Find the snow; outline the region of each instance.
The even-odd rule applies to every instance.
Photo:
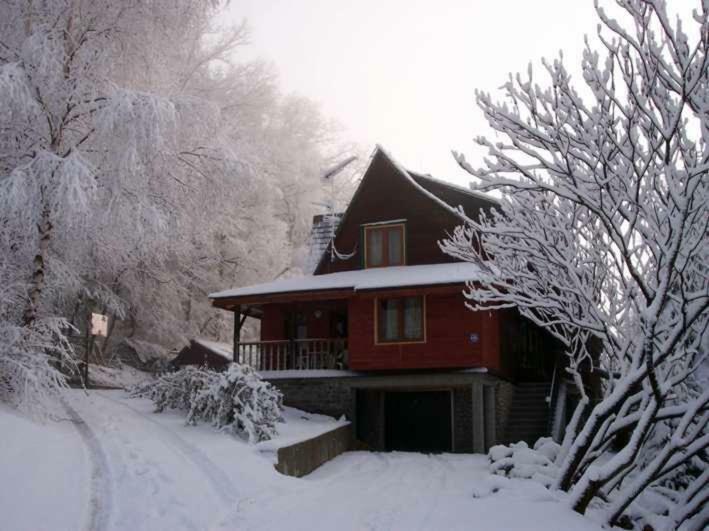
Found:
[[[126,389],[143,383],[147,380],[154,378],[153,374],[137,369],[128,365],[122,365],[118,367],[110,367],[90,364],[89,369],[89,379],[90,385],[96,385],[108,387],[114,387]]]
[[[278,280],[266,283],[222,291],[210,294],[209,298],[225,298],[269,294],[324,290],[349,289],[356,291],[375,289],[459,283],[479,279],[484,273],[478,265],[466,262],[373,268],[319,275],[315,275]]]
[[[230,361],[233,361],[233,349],[232,345],[225,343],[216,342],[198,338],[193,341],[199,344],[216,354]]]
[[[15,411],[0,403],[0,516],[0,528],[16,531],[65,530],[81,528],[80,523],[85,521],[85,501],[88,497],[88,463],[82,443],[73,425],[65,420],[40,424],[20,415]]]
[[[388,530],[447,529],[564,530],[597,531],[602,529],[590,519],[574,513],[553,493],[534,482],[490,476],[486,456],[477,455],[347,452],[303,478],[284,477],[273,469],[273,455],[260,445],[252,446],[205,426],[185,426],[183,416],[177,413],[153,414],[150,401],[130,399],[123,391],[67,391],[66,400],[79,423],[59,422],[38,425],[0,407],[0,471],[0,509],[2,528],[20,531],[89,529],[151,531],[182,529],[257,530]],[[279,444],[287,444],[301,437],[342,423],[323,417],[287,409]]]
[[[360,224],[364,227],[369,227],[381,225],[386,225],[398,223],[404,223],[408,220],[405,218],[401,218],[397,219],[389,220]]]
[[[324,369],[322,370],[268,370],[258,371],[259,376],[264,379],[271,380],[279,379],[302,378],[323,378],[355,376],[360,376],[361,374],[353,371],[345,370],[340,370]]]
[[[274,465],[276,461],[276,451],[280,448],[286,447],[320,435],[332,430],[349,424],[349,421],[342,419],[337,420],[331,417],[324,415],[310,413],[289,407],[284,407],[283,418],[285,423],[278,426],[279,435],[270,440],[258,443],[254,446],[263,454],[272,453]]]

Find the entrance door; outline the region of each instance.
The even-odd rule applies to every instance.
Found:
[[[452,399],[450,391],[418,391],[416,392],[387,392],[385,396],[385,441],[387,450],[412,451],[432,453],[448,452],[452,451],[452,422],[451,409]]]

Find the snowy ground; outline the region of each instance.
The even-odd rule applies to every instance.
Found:
[[[71,391],[66,397],[67,419],[41,426],[0,407],[0,528],[10,530],[177,530],[181,529],[296,530],[415,530],[464,529],[587,530],[600,529],[592,522],[568,510],[540,486],[488,475],[484,456],[349,452],[326,464],[305,479],[284,477],[273,470],[274,448],[338,425],[334,420],[289,409],[280,440],[253,447],[204,426],[184,427],[182,417],[175,413],[153,414],[149,401],[129,399],[123,391],[92,391],[88,397],[82,391]]]

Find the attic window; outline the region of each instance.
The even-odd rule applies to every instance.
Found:
[[[382,225],[378,224],[364,227],[365,249],[365,268],[405,265],[405,237],[404,224],[398,223],[399,224]]]

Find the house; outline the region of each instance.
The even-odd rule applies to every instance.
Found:
[[[548,432],[552,417],[550,408],[558,346],[550,336],[511,310],[473,312],[465,307],[463,292],[466,281],[474,281],[486,273],[481,265],[458,261],[442,253],[437,243],[464,220],[496,205],[494,199],[402,168],[382,147],[378,147],[346,211],[340,220],[332,243],[337,251],[325,248],[313,275],[236,288],[209,295],[214,306],[235,313],[234,351],[239,362],[252,364],[267,379],[283,390],[285,403],[309,411],[347,417],[354,422],[357,439],[369,448],[381,450],[484,452],[493,444],[510,440],[533,439]],[[261,320],[261,341],[241,342],[239,329],[246,315]]]
[[[183,347],[175,357],[169,364],[171,368],[176,369],[182,368],[186,366],[207,367],[216,370],[222,370],[226,368],[233,359],[233,355],[232,346],[226,344],[214,342],[202,339],[192,339],[188,346]]]

